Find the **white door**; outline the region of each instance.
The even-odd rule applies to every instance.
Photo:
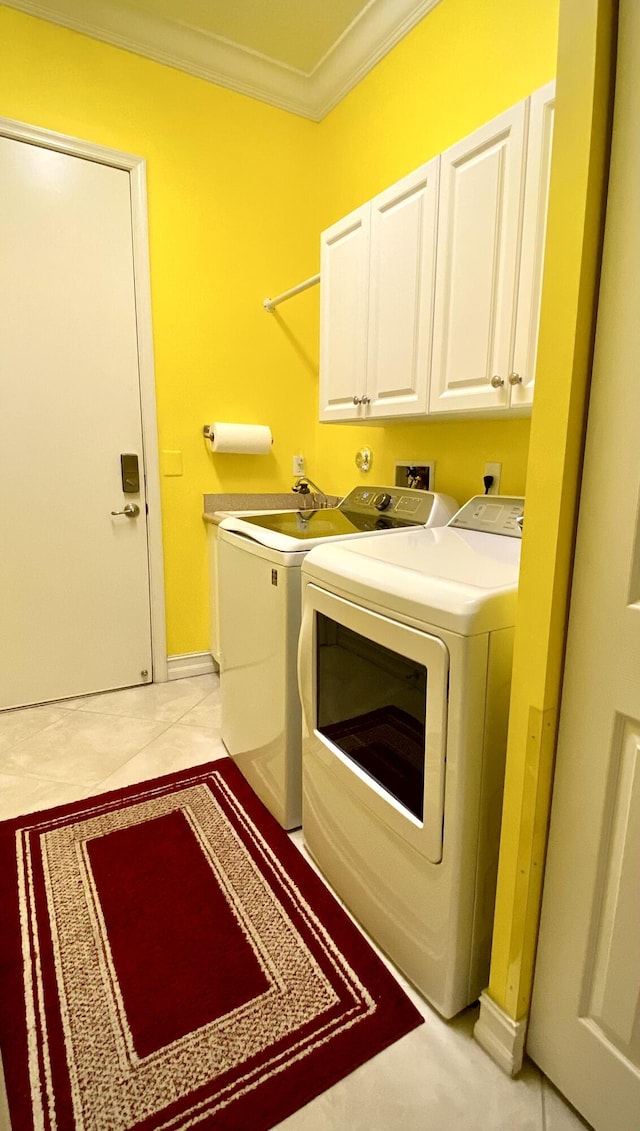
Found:
[[[321,238],[321,320],[320,343],[320,421],[357,419],[362,415],[366,384],[370,235],[370,203],[367,203],[325,231]]]
[[[520,207],[524,152],[525,102],[521,102],[446,151],[441,157],[433,355],[430,402],[431,413],[507,407],[509,400],[508,374],[515,303],[520,228]],[[492,378],[503,382],[492,388]]]
[[[0,681],[0,707],[11,707],[144,682],[151,679],[150,604],[129,172],[5,136],[0,141],[0,249],[0,458],[2,555]],[[121,474],[121,453],[138,457],[141,489],[125,494]],[[139,512],[133,517],[120,513],[128,503]]]
[[[612,161],[584,475],[541,928],[528,1045],[529,1054],[598,1131],[635,1131],[640,1125],[640,368],[640,208],[640,119],[636,80],[640,69],[640,0],[621,0]]]
[[[371,238],[367,386],[367,415],[373,418],[427,413],[432,336],[439,159],[436,158],[407,176],[374,199],[371,204]]]

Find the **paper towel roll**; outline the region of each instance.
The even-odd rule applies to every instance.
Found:
[[[267,454],[271,451],[272,437],[270,427],[263,425],[250,425],[235,423],[214,422],[208,426],[209,430],[209,441],[212,452],[246,454]]]

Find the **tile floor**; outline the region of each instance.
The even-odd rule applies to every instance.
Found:
[[[0,819],[65,802],[202,763],[226,755],[221,739],[218,676],[204,676],[113,692],[0,714]],[[387,963],[425,1017],[425,1023],[280,1124],[281,1131],[525,1131],[582,1131],[586,1126],[530,1061],[515,1081],[505,1076],[471,1037],[478,1007],[472,1007],[451,1022],[444,1022]],[[0,1095],[0,1128],[8,1127],[5,1098]],[[292,841],[304,852],[301,831],[292,834]]]

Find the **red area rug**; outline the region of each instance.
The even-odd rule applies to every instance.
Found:
[[[186,1127],[266,1131],[422,1021],[418,1012],[275,821],[255,797],[229,758],[207,766],[0,824],[0,1037],[13,1131],[95,1128],[177,1131]]]

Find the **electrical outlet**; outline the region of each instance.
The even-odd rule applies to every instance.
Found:
[[[301,476],[305,475],[305,460],[303,455],[294,455],[292,463],[292,474],[295,476]]]
[[[493,482],[488,493],[492,495],[496,495],[500,493],[501,463],[497,462],[485,463],[484,476],[493,476]]]

